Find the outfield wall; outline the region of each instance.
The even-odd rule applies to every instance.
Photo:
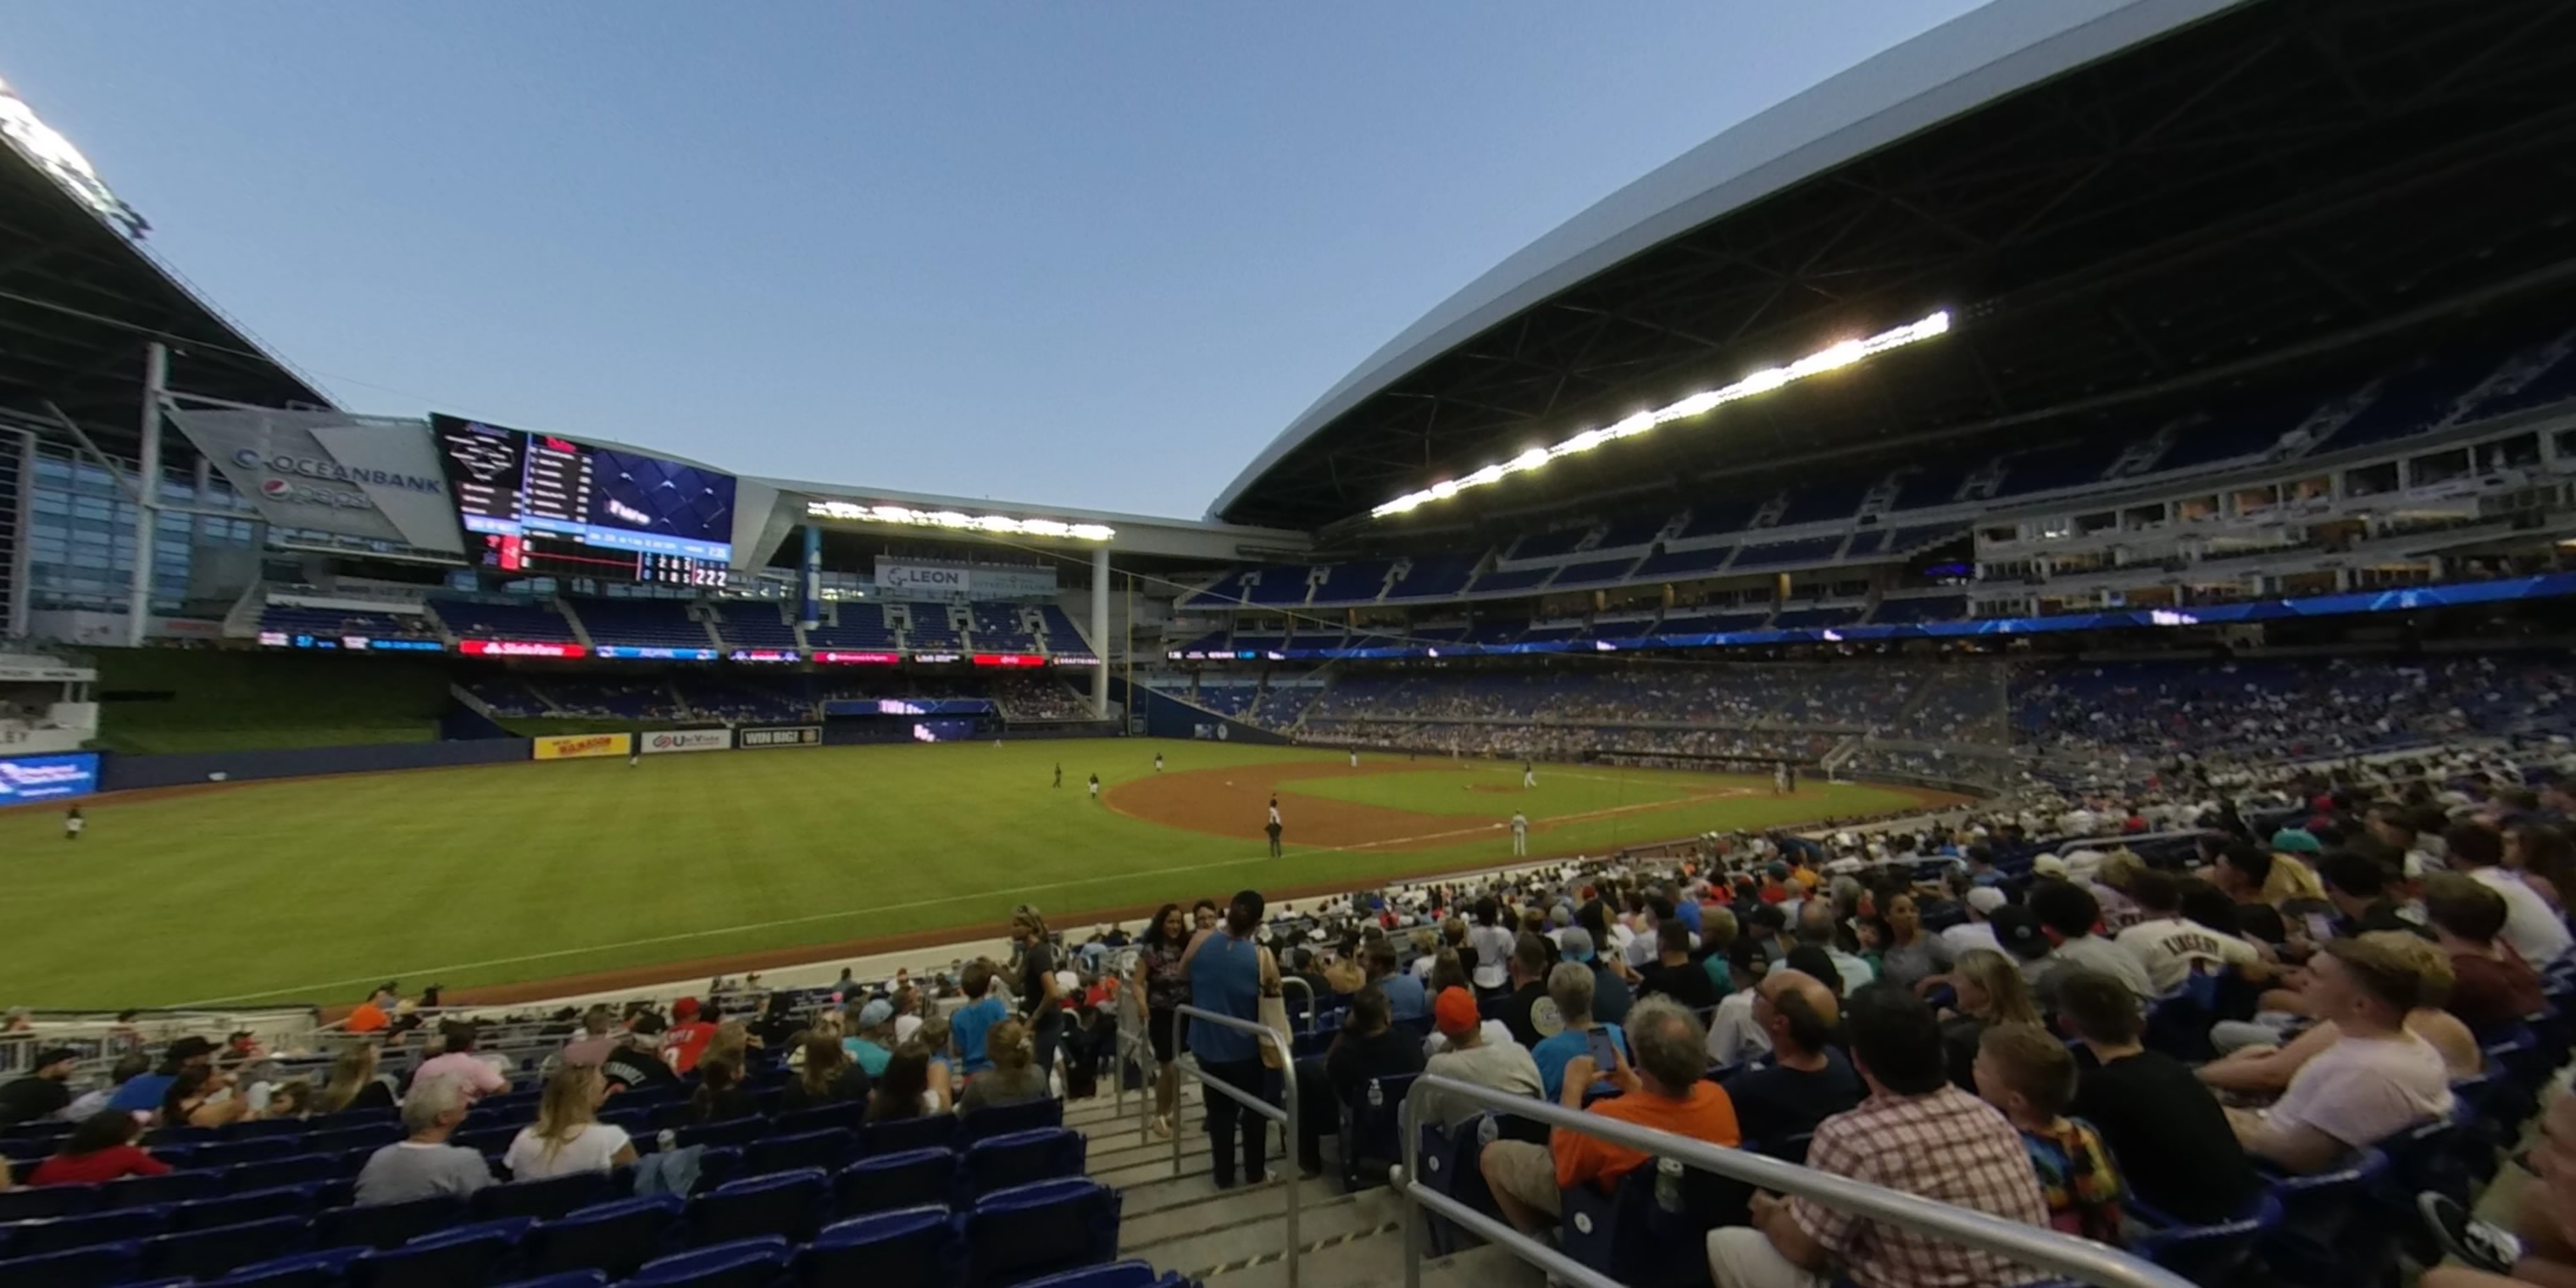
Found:
[[[1205,739],[1261,745],[1292,745],[1287,736],[1202,708],[1145,685],[1126,686],[1122,677],[1112,676],[1112,694],[1128,701],[1141,701],[1147,736],[1187,740]]]
[[[104,792],[205,784],[218,774],[230,782],[336,774],[526,762],[531,758],[531,741],[522,737],[465,741],[149,755],[109,755],[103,764],[100,787]]]

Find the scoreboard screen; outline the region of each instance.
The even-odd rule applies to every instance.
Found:
[[[734,476],[637,453],[436,414],[432,430],[470,547],[484,567],[509,573],[600,578],[682,586],[722,587],[729,571],[736,484]]]

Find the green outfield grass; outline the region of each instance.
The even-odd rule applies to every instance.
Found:
[[[249,1000],[348,1002],[385,977],[462,988],[947,927],[991,930],[1023,900],[1054,913],[1508,862],[1501,831],[1424,851],[1299,851],[1270,861],[1252,818],[1241,840],[1150,823],[1090,803],[1081,784],[1094,771],[1109,785],[1151,775],[1151,755],[1163,750],[1173,771],[1334,762],[1339,753],[1226,744],[1107,740],[780,750],[510,765],[255,784],[174,797],[92,803],[86,838],[64,842],[56,810],[0,811],[0,851],[11,863],[7,953],[0,956],[0,1004],[107,1007]],[[1518,792],[1518,766],[1474,765],[1360,779],[1282,780],[1283,791],[1442,815],[1594,815],[1539,832],[1538,853],[1593,852],[1705,830],[1896,808],[1909,798],[1887,789],[1817,783],[1782,801],[1751,779],[1541,765],[1539,791]],[[1508,793],[1461,790],[1478,781],[1510,784]],[[1729,785],[1753,789],[1740,798],[1708,798]],[[1058,762],[1068,785],[1048,786]]]

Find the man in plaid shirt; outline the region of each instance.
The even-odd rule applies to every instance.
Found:
[[[1806,1161],[1808,1167],[2045,1229],[2050,1215],[2021,1137],[1998,1110],[1948,1083],[1938,1025],[1930,1009],[1902,989],[1875,984],[1846,999],[1844,1015],[1855,1064],[1871,1094],[1858,1108],[1826,1119],[1816,1130]],[[1836,1274],[1860,1288],[1986,1288],[2037,1281],[2047,1276],[2009,1260],[1800,1199],[1758,1194],[1751,1205],[1752,1225],[1713,1230],[1706,1243],[1716,1288],[1824,1288]]]

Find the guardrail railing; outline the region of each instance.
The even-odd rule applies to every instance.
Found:
[[[1285,1220],[1285,1273],[1289,1288],[1296,1288],[1300,1281],[1299,1252],[1300,1181],[1295,1172],[1293,1153],[1299,1142],[1300,1119],[1292,1048],[1285,1036],[1256,1022],[1211,1012],[1191,1005],[1182,1005],[1173,1012],[1173,1049],[1181,1072],[1199,1081],[1204,1094],[1224,1094],[1247,1111],[1286,1128],[1286,1150],[1277,1163],[1286,1197]],[[1193,1018],[1252,1035],[1278,1049],[1282,1059],[1283,1106],[1274,1106],[1255,1095],[1208,1076],[1199,1068],[1194,1054],[1182,1050],[1179,1025]],[[1182,1174],[1184,1133],[1179,1122],[1183,1107],[1176,1104],[1173,1137],[1173,1176]]]
[[[1724,1176],[1779,1194],[1793,1196],[1996,1255],[2039,1270],[2105,1288],[2191,1288],[2190,1280],[2149,1262],[2090,1241],[1739,1150],[1647,1128],[1426,1072],[1415,1079],[1400,1117],[1405,1165],[1400,1181],[1407,1205],[1405,1288],[1419,1288],[1427,1234],[1425,1211],[1439,1214],[1560,1280],[1590,1288],[1624,1288],[1618,1281],[1420,1182],[1418,1131],[1426,1096],[1438,1092]]]

